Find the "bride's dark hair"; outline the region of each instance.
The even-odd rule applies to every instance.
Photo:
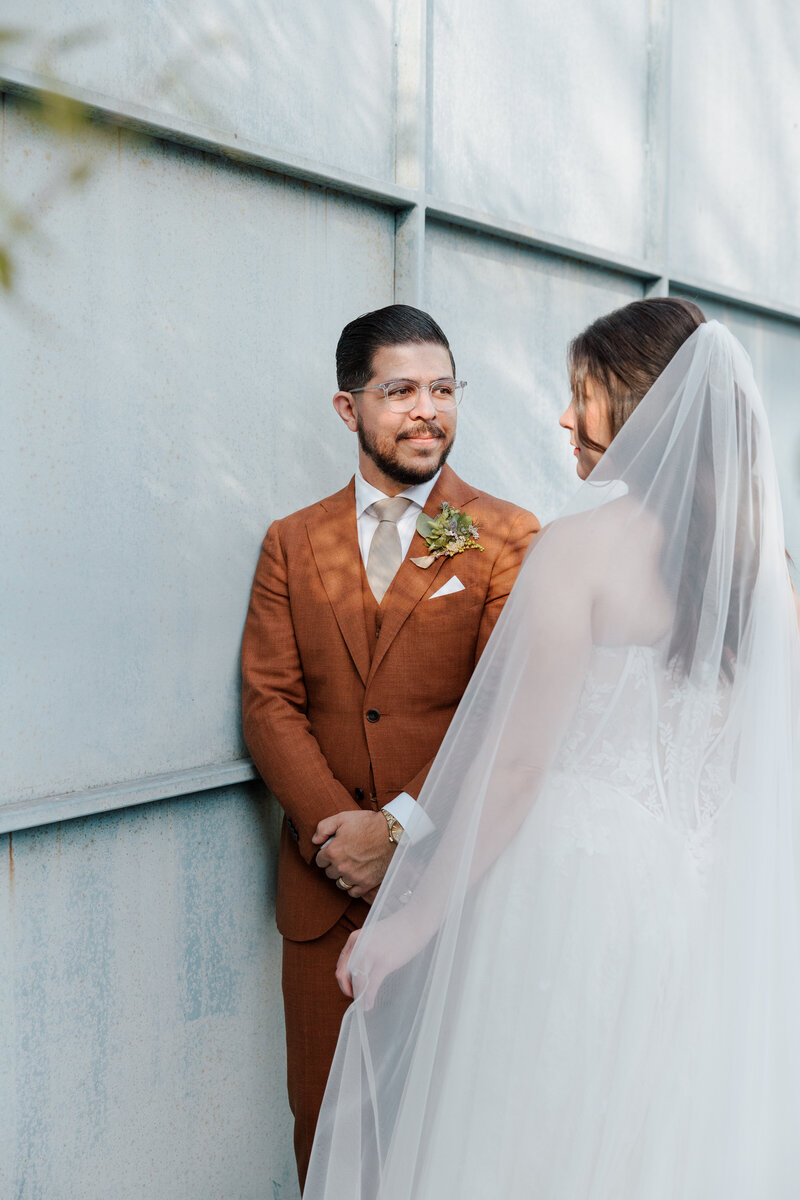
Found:
[[[574,339],[569,348],[569,370],[576,416],[576,432],[581,444],[603,453],[607,448],[587,438],[585,431],[585,382],[588,377],[600,384],[607,395],[610,430],[613,439],[681,346],[706,319],[699,307],[686,299],[655,298],[634,302],[597,320]],[[715,488],[710,418],[708,413],[701,425],[698,452],[705,467],[696,469],[691,510],[682,565],[669,658],[682,670],[690,672],[698,634],[697,597],[703,594],[716,527]],[[739,647],[749,615],[751,594],[759,564],[752,533],[752,520],[759,507],[759,494],[751,494],[738,514],[733,564],[726,602],[728,609],[720,669],[723,675],[732,678]],[[735,393],[731,398],[739,425],[738,397]],[[740,438],[748,434],[740,429]]]
[[[611,435],[613,439],[680,347],[706,319],[701,309],[691,301],[669,297],[635,301],[596,320],[571,342],[568,353],[569,372],[576,417],[576,434],[581,445],[602,453],[608,448],[587,437],[585,425],[585,383],[587,376],[601,384],[608,396]]]

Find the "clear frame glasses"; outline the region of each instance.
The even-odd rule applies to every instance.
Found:
[[[458,381],[452,378],[442,378],[427,384],[418,384],[410,380],[396,380],[360,388],[350,389],[350,394],[368,391],[382,391],[387,405],[392,411],[400,413],[412,411],[417,403],[421,392],[426,389],[437,412],[455,409],[460,402],[467,381]]]

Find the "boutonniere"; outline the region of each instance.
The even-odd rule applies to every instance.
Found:
[[[416,524],[416,530],[424,539],[429,552],[427,556],[412,558],[411,562],[424,569],[428,568],[439,558],[443,556],[451,557],[468,550],[484,550],[477,540],[478,528],[469,514],[463,513],[451,507],[447,502],[442,502],[440,513],[435,517],[430,517],[424,513],[420,514]]]

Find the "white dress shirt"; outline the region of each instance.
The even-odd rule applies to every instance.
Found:
[[[379,523],[379,519],[365,511],[376,501],[386,499],[386,494],[380,491],[366,481],[357,468],[355,478],[355,490],[356,512],[359,545],[363,561],[366,566],[372,539]],[[407,554],[414,535],[417,520],[439,477],[440,470],[429,482],[413,485],[397,495],[412,502],[397,523],[397,528],[400,539],[402,556]]]
[[[362,560],[366,566],[372,539],[379,523],[377,518],[365,511],[375,501],[387,498],[384,494],[366,481],[357,468],[355,476],[355,496],[358,538]],[[426,836],[435,829],[433,823],[412,797],[404,791],[383,807],[399,821],[410,840],[414,842]],[[412,502],[397,523],[403,558],[408,553],[414,534],[417,520],[439,476],[438,471],[435,476],[427,482],[411,486],[398,495]]]

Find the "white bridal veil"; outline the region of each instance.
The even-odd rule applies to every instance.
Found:
[[[798,636],[785,556],[780,499],[766,418],[745,351],[724,327],[713,321],[698,328],[662,373],[562,516],[536,540],[441,748],[420,799],[437,833],[398,850],[350,961],[357,998],[346,1015],[319,1125],[306,1192],[308,1200],[424,1200],[497,1196],[563,1200],[795,1200],[800,1193],[800,993],[797,874],[793,853],[793,747],[797,720]]]

